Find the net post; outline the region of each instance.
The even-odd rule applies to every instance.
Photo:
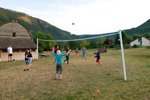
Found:
[[[38,37],[37,39],[37,60],[38,58]]]
[[[123,67],[124,77],[125,82],[127,80],[126,77],[126,70],[125,66],[124,53],[123,47],[122,34],[120,29],[119,33],[120,37],[120,43],[122,56]]]

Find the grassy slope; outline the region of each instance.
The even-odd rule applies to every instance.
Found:
[[[69,65],[63,63],[63,81],[57,80],[52,80],[55,76],[55,69],[52,65],[53,57],[39,59],[38,61],[34,60],[31,67],[29,72],[23,72],[24,65],[24,61],[6,62],[0,62],[0,100],[44,100],[57,99],[61,100],[67,99],[65,100],[77,99],[75,100],[83,99],[87,100],[91,99],[110,100],[146,100],[150,99],[150,88],[149,86],[150,82],[149,77],[150,73],[150,66],[149,57],[150,59],[149,49],[141,48],[136,49],[129,49],[125,50],[126,67],[127,75],[127,82],[124,81],[121,54],[120,50],[108,50],[108,52],[101,55],[101,60],[104,66],[99,66],[95,61],[93,52],[97,50],[87,50],[87,60],[83,60],[74,56],[76,54],[71,54],[70,61]],[[95,88],[96,89],[100,90],[99,94],[94,92]],[[149,66],[146,70],[145,66]],[[134,77],[130,77],[133,73]]]

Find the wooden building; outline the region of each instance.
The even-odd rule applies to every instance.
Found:
[[[32,38],[29,33],[22,25],[15,21],[13,21],[8,23],[7,23],[1,26],[0,27],[0,61],[7,61],[8,59],[7,49],[10,44],[12,45],[13,51],[13,60],[24,60],[25,58],[25,50],[28,49],[32,49],[32,52],[33,58],[36,58],[37,48],[35,44],[32,39]]]

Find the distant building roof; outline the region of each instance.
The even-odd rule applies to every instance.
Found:
[[[30,39],[21,39],[7,38],[0,38],[0,49],[7,49],[10,44],[11,44],[13,49],[36,49],[37,48],[34,42]]]
[[[29,33],[22,25],[17,22],[18,21],[13,20],[12,22],[9,22],[1,26],[0,27],[0,49],[7,49],[10,44],[12,45],[13,49],[36,49],[36,46],[31,37]],[[14,37],[13,35],[14,33]]]

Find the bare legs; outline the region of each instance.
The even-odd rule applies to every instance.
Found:
[[[58,74],[56,72],[56,79],[58,79]],[[60,79],[59,77],[60,81],[62,78],[62,74],[60,74]]]

